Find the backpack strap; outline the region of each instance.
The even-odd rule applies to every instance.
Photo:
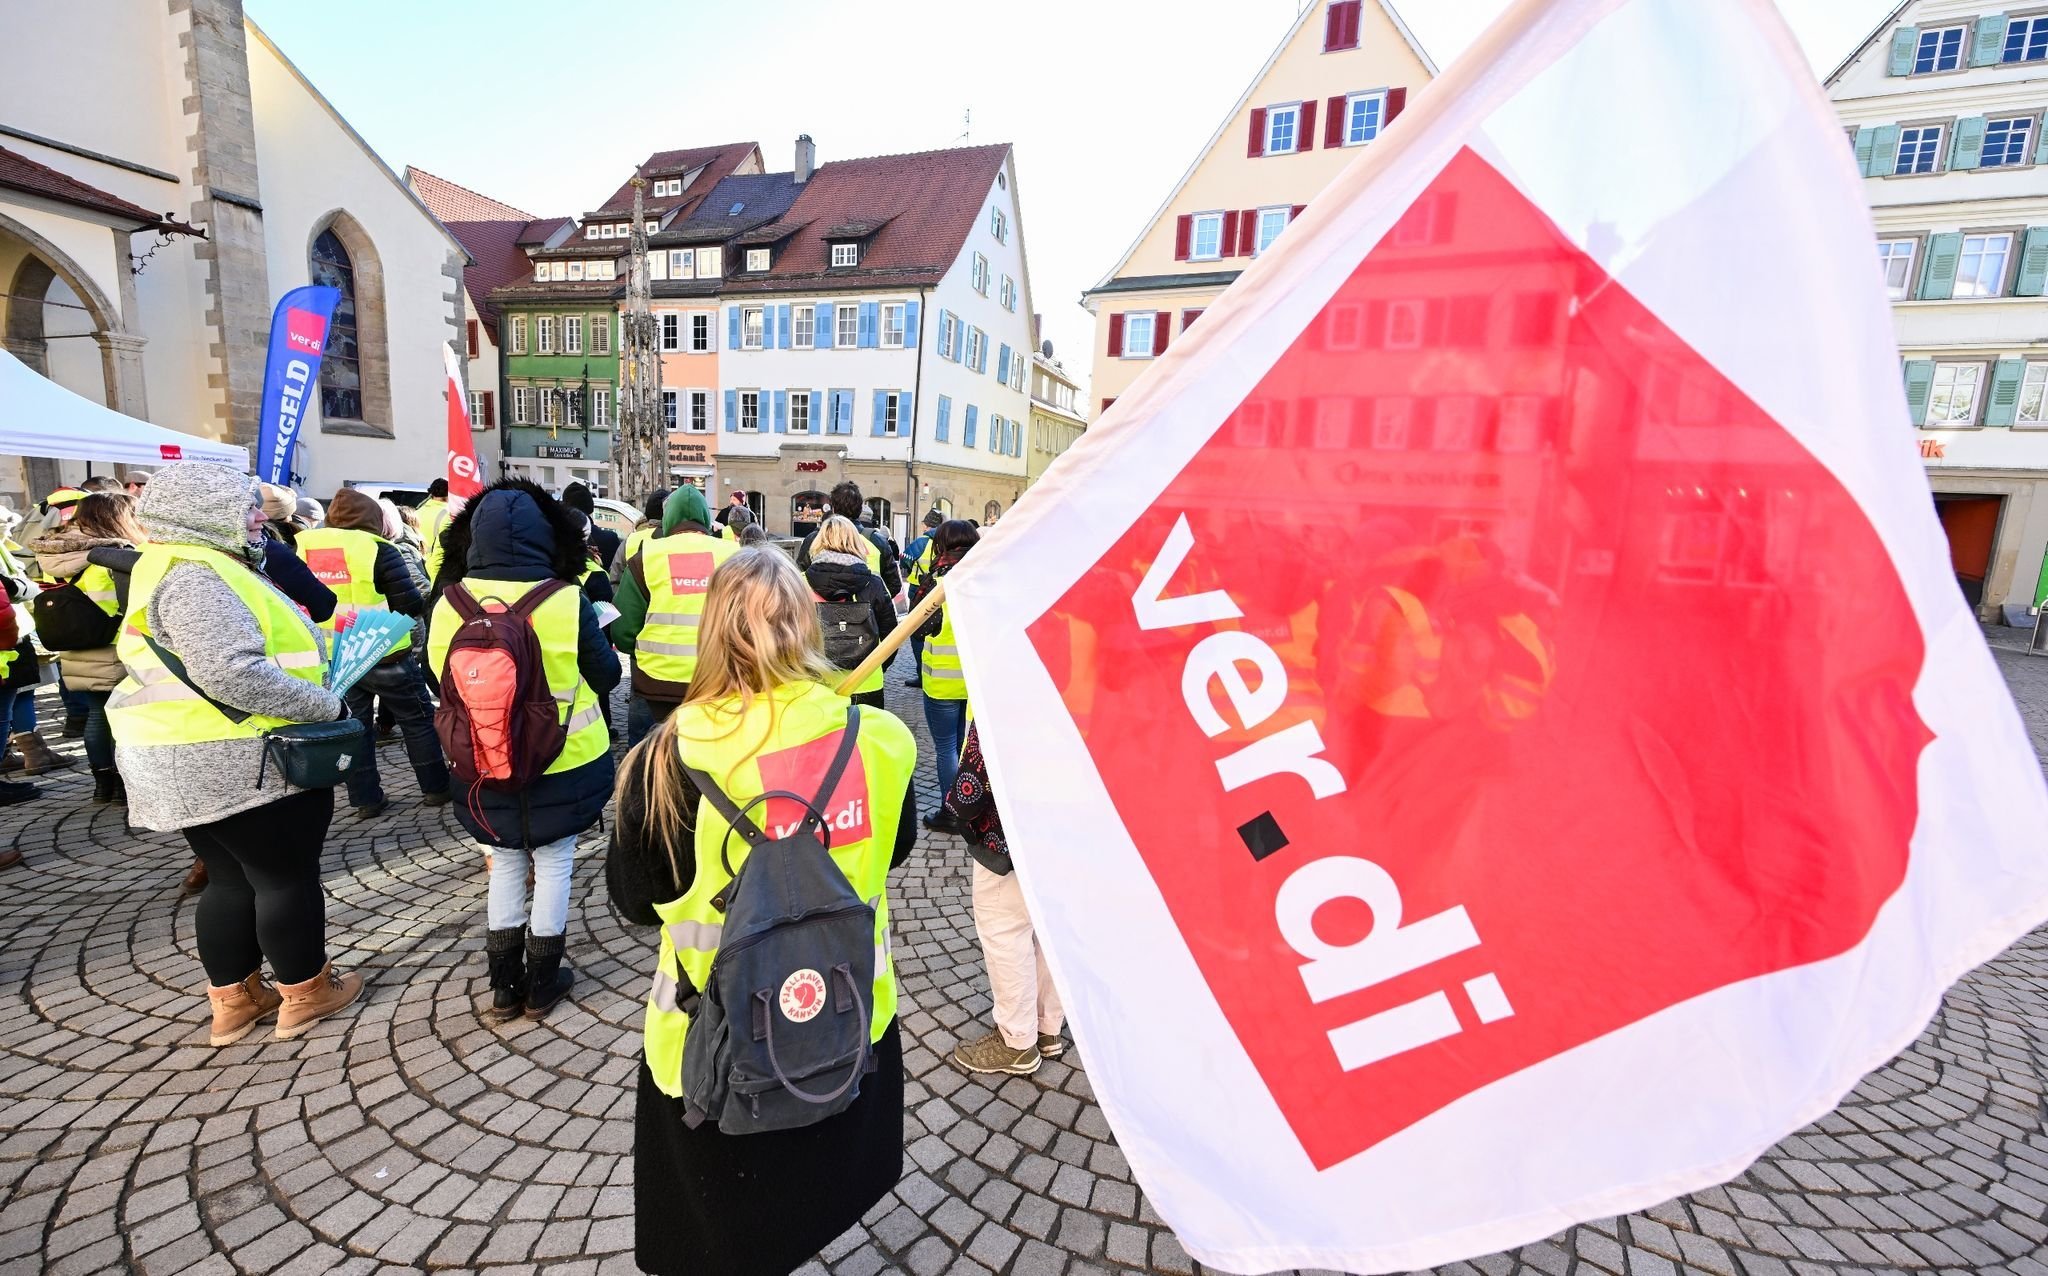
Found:
[[[509,612],[529,620],[538,607],[559,590],[566,587],[567,583],[558,578],[550,578],[529,591],[510,607]]]
[[[809,804],[813,816],[829,801],[855,750],[860,723],[859,706],[849,703],[847,713],[847,722],[840,745],[829,767],[813,802]]]
[[[449,602],[460,620],[465,623],[483,614],[483,608],[461,581],[453,582],[443,590],[442,597]]]
[[[747,813],[771,797],[789,797],[805,807],[803,825],[821,833],[824,826],[819,812],[838,784],[856,747],[860,718],[858,705],[849,704],[846,729],[816,796],[807,802],[801,794],[782,791],[766,792],[747,804],[744,809],[738,807],[708,774],[683,763],[683,771],[704,798],[729,824],[727,840],[733,832],[739,833],[753,849],[769,840]],[[721,842],[721,857],[729,877],[734,874]]]

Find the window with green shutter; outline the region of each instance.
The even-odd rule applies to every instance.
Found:
[[[1956,122],[1954,139],[1951,149],[1949,167],[1953,170],[1973,170],[1980,166],[1988,120],[1983,116],[1959,118]]]
[[[1910,423],[1917,427],[1925,424],[1935,365],[1932,360],[1906,360],[1903,366],[1904,384]]]
[[[2021,261],[2013,293],[2017,296],[2041,296],[2048,292],[2048,226],[2029,227],[2023,241]]]
[[[1912,74],[1918,39],[1917,29],[1910,27],[1902,27],[1894,30],[1890,51],[1889,76],[1906,76]]]
[[[1922,300],[1944,300],[1952,298],[1960,254],[1964,237],[1960,232],[1929,235],[1927,254],[1927,262],[1921,280],[1918,298]]]
[[[1989,396],[1984,417],[1984,424],[1988,426],[2009,426],[2014,424],[2022,380],[2026,366],[2024,360],[2001,358],[1994,365]]]
[[[1873,147],[1868,172],[1869,176],[1888,176],[1894,173],[1900,154],[1901,126],[1894,124],[1886,124],[1872,129]]]
[[[2002,60],[2006,41],[2007,19],[2004,14],[1989,14],[1979,17],[1976,21],[1970,63],[1974,67],[1994,65]]]

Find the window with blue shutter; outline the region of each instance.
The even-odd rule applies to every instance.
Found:
[[[777,349],[787,350],[791,348],[792,329],[793,325],[792,306],[785,304],[775,307],[777,314],[776,324],[777,328],[775,345]]]
[[[886,404],[888,392],[883,390],[874,390],[873,395],[873,413],[871,425],[871,437],[882,437],[885,433]],[[863,323],[865,323],[866,314],[863,314]],[[863,311],[868,307],[864,302]]]
[[[978,409],[976,405],[969,404],[964,408],[963,429],[961,442],[963,447],[970,448],[975,447],[976,437]]]
[[[859,302],[857,336],[859,348],[870,349],[878,347],[878,324],[879,304],[874,302]]]
[[[1011,435],[1011,456],[1020,458],[1023,454],[1023,436],[1022,423],[1013,421]]]
[[[786,433],[788,417],[788,390],[778,389],[773,392],[773,430],[777,433]]]
[[[1006,385],[1009,381],[1011,349],[1006,343],[1000,346],[997,368],[997,380]]]
[[[820,303],[816,308],[816,315],[814,333],[814,349],[831,349],[834,343],[834,330],[833,307],[830,303]]]
[[[914,395],[912,391],[906,390],[898,393],[897,433],[901,437],[913,437],[915,429]]]
[[[948,442],[950,433],[950,418],[952,403],[950,397],[942,394],[938,397],[935,428],[935,440],[941,442]]]
[[[739,350],[741,343],[740,329],[741,323],[739,307],[734,306],[727,306],[728,322],[728,342],[727,349],[732,350]]]
[[[728,389],[724,393],[724,415],[726,432],[738,432],[737,395],[737,390]]]
[[[906,348],[915,349],[921,344],[921,334],[919,323],[921,306],[917,300],[911,300],[906,303],[905,316],[905,331],[904,344]]]
[[[853,390],[845,389],[836,392],[835,421],[835,433],[851,436],[853,424]]]

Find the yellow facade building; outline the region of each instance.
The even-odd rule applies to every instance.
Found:
[[[1435,68],[1389,0],[1320,0],[1304,9],[1281,43],[1133,244],[1082,301],[1096,318],[1090,416],[1100,414],[1199,315],[1335,176],[1399,117],[1410,97],[1434,76]]]

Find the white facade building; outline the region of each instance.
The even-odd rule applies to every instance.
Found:
[[[1908,404],[1960,585],[1982,617],[2021,620],[2040,598],[2048,533],[2048,177],[2043,120],[2048,104],[2048,12],[2012,15],[1964,0],[1910,0],[1895,11],[1826,81],[1857,157],[1877,227],[1879,264],[1893,301]]]
[[[0,324],[9,350],[76,393],[169,428],[254,445],[272,309],[286,290],[312,281],[345,278],[355,295],[330,336],[321,394],[313,397],[297,463],[309,493],[325,496],[345,480],[426,480],[444,467],[445,409],[442,346],[462,339],[462,248],[232,0],[149,8],[108,0],[71,3],[27,6],[9,29],[16,53],[0,86],[0,184]],[[82,462],[0,457],[0,497],[16,501],[83,476]],[[164,215],[148,227],[111,209],[123,203]],[[204,235],[160,232],[174,222]]]
[[[800,533],[813,526],[831,488],[842,479],[857,482],[877,515],[900,539],[928,508],[989,523],[1008,509],[1026,486],[1031,303],[1011,151],[1004,145],[837,162],[810,171],[802,138],[795,199],[776,221],[738,234],[727,247],[729,273],[718,298],[717,486],[720,496],[745,491],[772,533]]]

